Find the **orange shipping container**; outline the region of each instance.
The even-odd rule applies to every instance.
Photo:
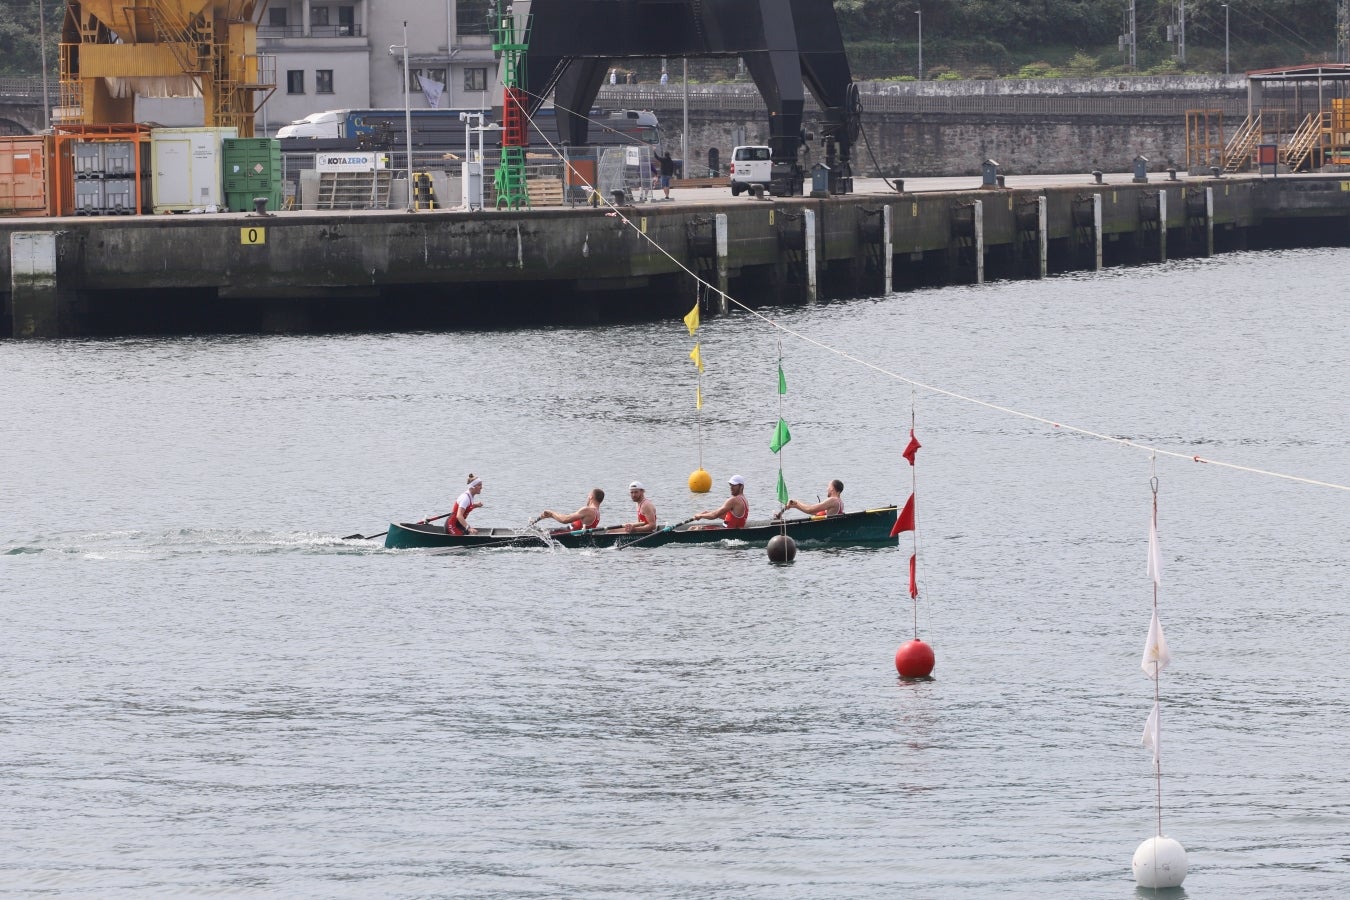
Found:
[[[52,137],[39,135],[25,136],[0,136],[0,216],[49,216],[52,195],[50,175],[52,155]]]

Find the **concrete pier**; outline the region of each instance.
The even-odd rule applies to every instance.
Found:
[[[1350,239],[1350,178],[1337,175],[1201,178],[1133,184],[1128,173],[1096,181],[1090,176],[1008,177],[1006,188],[981,188],[976,179],[907,179],[904,193],[865,179],[853,195],[824,198],[732,198],[726,188],[675,189],[676,202],[632,205],[613,211],[586,207],[507,211],[378,211],[0,220],[0,332],[19,339],[95,334],[260,331],[441,329],[662,318],[687,313],[692,272],[749,305],[875,295],[921,285],[1021,278],[1262,246],[1343,245]],[[715,292],[707,292],[710,316],[721,313]]]

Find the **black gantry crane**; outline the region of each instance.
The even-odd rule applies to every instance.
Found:
[[[838,194],[851,192],[850,152],[858,134],[860,109],[832,0],[532,0],[534,25],[523,86],[533,110],[553,90],[560,138],[574,145],[587,144],[588,122],[584,115],[590,110],[613,60],[638,58],[741,57],[768,107],[773,171],[772,194],[783,196],[801,194],[805,178],[798,157],[803,131],[804,89],[808,87],[822,110],[825,164],[830,167],[830,192]]]

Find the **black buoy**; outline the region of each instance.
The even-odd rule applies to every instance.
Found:
[[[780,563],[791,563],[795,558],[797,551],[796,541],[784,534],[779,534],[770,539],[767,546],[767,554],[771,562]]]

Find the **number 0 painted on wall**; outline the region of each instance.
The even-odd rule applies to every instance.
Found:
[[[266,229],[261,227],[247,227],[241,229],[241,244],[246,245],[262,245],[266,243]]]

